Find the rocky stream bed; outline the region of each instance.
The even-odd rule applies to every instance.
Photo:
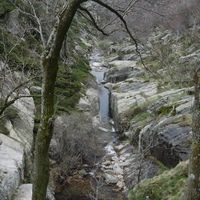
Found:
[[[98,137],[104,149],[105,155],[96,162],[95,166],[83,165],[75,169],[70,176],[56,178],[57,183],[56,190],[56,200],[80,200],[94,199],[103,200],[123,200],[128,199],[128,192],[144,178],[150,178],[157,174],[163,164],[169,168],[176,166],[179,162],[187,159],[187,155],[189,151],[191,134],[191,109],[193,88],[170,89],[164,91],[160,90],[156,81],[148,81],[144,80],[145,70],[137,66],[137,61],[125,60],[117,60],[117,56],[106,61],[99,53],[94,51],[94,53],[91,57],[92,74],[97,78],[98,86],[98,91],[93,88],[87,88],[86,95],[80,99],[79,105],[82,111],[89,112],[89,110],[93,112],[93,122],[98,128]],[[32,133],[34,125],[34,105],[33,101],[22,101],[17,101],[14,106],[20,111],[17,124],[23,124],[14,128],[8,120],[5,127],[10,131],[11,137],[0,134],[0,157],[5,160],[4,165],[0,166],[1,183],[0,194],[3,199],[10,199],[15,192],[15,200],[31,199],[31,184],[23,184],[19,187],[21,180],[24,180],[24,171],[25,149],[30,149]],[[20,159],[13,158],[13,150]],[[49,200],[55,199],[49,191]],[[100,103],[98,112],[98,95]],[[21,109],[21,104],[23,104],[24,109]],[[21,127],[25,127],[24,132]],[[69,196],[70,192],[74,195]],[[86,191],[85,195],[82,191]]]

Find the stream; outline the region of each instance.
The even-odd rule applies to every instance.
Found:
[[[98,84],[99,108],[99,116],[98,114],[99,121],[97,135],[98,140],[102,148],[104,148],[104,155],[97,160],[95,165],[92,168],[86,164],[85,167],[86,171],[83,170],[82,179],[78,176],[68,176],[66,180],[62,184],[59,183],[56,198],[58,200],[65,200],[63,199],[72,200],[124,200],[126,199],[124,191],[128,191],[125,185],[124,176],[124,169],[127,165],[126,159],[131,154],[127,154],[127,157],[121,156],[120,158],[119,152],[124,147],[119,140],[114,128],[114,123],[110,115],[109,108],[109,92],[104,86],[102,82],[105,73],[107,68],[103,67],[102,61],[104,59],[98,51],[94,51],[90,58],[91,74],[96,77]]]
[[[101,194],[97,199],[108,200],[124,200],[125,198],[123,192],[123,187],[125,187],[123,180],[123,168],[116,163],[120,161],[119,160],[117,153],[114,148],[114,145],[117,145],[118,142],[114,127],[114,123],[110,115],[109,102],[109,92],[104,86],[102,82],[106,71],[108,69],[102,66],[103,57],[98,51],[94,51],[90,59],[90,65],[92,69],[91,74],[96,77],[98,84],[99,106],[99,115],[101,120],[100,125],[102,129],[101,133],[101,137],[107,142],[105,147],[106,153],[101,162],[99,168],[101,169],[99,173],[100,173],[104,180],[105,181],[99,189]]]

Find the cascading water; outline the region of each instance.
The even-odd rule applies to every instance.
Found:
[[[91,74],[96,77],[98,83],[99,99],[99,115],[101,120],[100,125],[102,127],[103,132],[102,130],[101,136],[106,143],[107,145],[105,146],[106,154],[104,158],[102,159],[102,163],[110,163],[108,167],[112,173],[113,168],[115,168],[116,164],[116,163],[111,161],[113,160],[111,159],[118,160],[118,156],[113,146],[116,141],[117,136],[116,136],[113,124],[113,121],[110,116],[109,107],[109,91],[105,88],[103,83],[102,82],[104,77],[104,73],[105,73],[107,69],[106,68],[102,66],[103,57],[101,57],[101,55],[94,51],[92,56],[91,58],[90,65],[92,69]],[[102,188],[102,193],[107,196],[100,199],[107,200],[114,200],[112,199],[120,200],[125,199],[123,194],[117,189],[115,184],[105,184]],[[106,174],[106,169],[103,173],[103,171],[100,173]],[[101,170],[104,164],[100,166]],[[122,170],[123,171],[124,170],[119,167],[121,171]],[[114,170],[113,173],[115,173]],[[110,164],[113,163],[115,164]]]

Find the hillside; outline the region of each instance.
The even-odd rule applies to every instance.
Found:
[[[181,199],[184,193],[188,170],[188,160],[190,149],[192,133],[192,111],[194,88],[193,74],[199,64],[200,51],[199,47],[200,35],[200,17],[199,12],[200,4],[198,0],[187,1],[183,0],[173,1],[169,0],[139,1],[104,1],[116,9],[124,18],[138,45],[139,55],[136,51],[135,42],[130,39],[123,29],[124,25],[116,16],[93,2],[87,2],[84,6],[95,17],[88,19],[83,9],[77,12],[63,45],[59,61],[59,70],[56,83],[55,115],[54,134],[49,151],[51,167],[51,175],[49,183],[48,198],[53,200],[78,198],[95,199],[101,198],[106,200],[114,198],[135,200],[150,199],[154,200],[167,199]],[[62,7],[66,1],[39,1],[35,0],[27,1],[0,1],[0,10],[0,112],[0,199],[9,199],[23,200],[21,195],[25,190],[30,197],[32,177],[35,138],[40,124],[41,100],[43,73],[41,66],[41,60],[53,28],[58,16],[62,14]],[[96,70],[105,72],[102,82],[109,93],[109,107],[112,118],[111,123],[116,133],[110,136],[115,140],[110,142],[107,134],[114,133],[108,128],[103,126],[99,119],[99,100],[101,93],[100,85],[91,74],[91,60],[99,65]],[[111,144],[113,154],[106,153],[106,148]],[[97,25],[104,29],[97,31]],[[112,34],[105,36],[102,32]],[[166,193],[163,198],[163,189]],[[96,20],[95,28],[93,20]]]

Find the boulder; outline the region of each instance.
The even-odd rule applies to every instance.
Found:
[[[90,88],[87,89],[85,95],[81,97],[77,106],[78,109],[86,113],[89,113],[93,116],[98,115],[99,109],[99,103],[98,94],[98,90],[90,87]]]
[[[192,130],[191,125],[191,114],[187,114],[183,115],[180,114],[175,116],[165,117],[161,119],[159,123],[152,122],[148,125],[142,129],[139,135],[139,151],[144,151],[142,150],[148,151],[156,158],[169,168],[174,167],[181,161],[187,160],[187,156],[190,150],[191,139],[191,134]]]
[[[0,148],[0,199],[5,200],[10,200],[17,187],[18,187],[20,183],[23,179],[24,177],[24,149],[22,145],[22,144],[11,138],[4,135],[5,134],[0,134],[0,139],[1,143]]]
[[[15,139],[23,144],[26,150],[26,151],[30,151],[32,145],[33,135],[34,122],[35,112],[35,105],[33,99],[34,98],[22,98],[18,100],[13,104],[13,105],[16,109],[18,113],[16,118],[11,121],[7,121],[6,126],[5,124],[6,127],[9,131],[9,136]],[[30,93],[27,89],[25,94],[30,95]]]
[[[105,182],[108,184],[112,183],[110,184],[116,184],[118,182],[118,178],[114,175],[113,175],[106,173],[104,174]]]
[[[135,67],[136,63],[135,61],[122,61],[116,60],[108,63],[109,69],[105,74],[104,76],[104,80],[107,82],[115,83],[116,82],[125,80],[132,72],[134,67]]]
[[[32,184],[24,184],[20,185],[15,195],[15,196],[14,200],[31,200],[32,198]],[[51,191],[50,191],[48,187],[47,192],[47,196],[46,200],[55,200],[55,198]]]

